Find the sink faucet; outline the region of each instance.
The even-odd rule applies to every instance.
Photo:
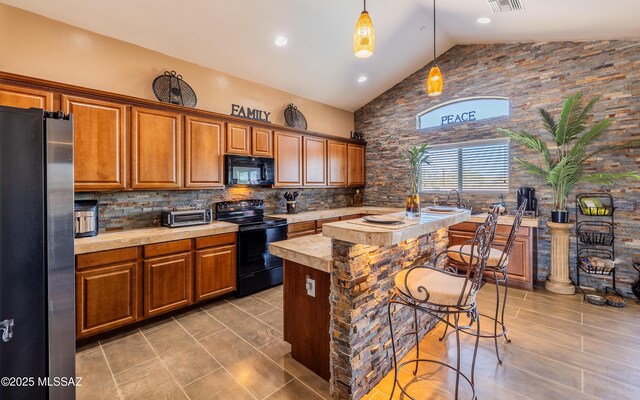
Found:
[[[455,206],[458,208],[461,208],[461,203],[460,194],[458,190],[456,190],[454,189],[449,192],[446,202],[447,206],[451,204],[451,198],[452,194],[455,194],[456,198],[456,202]]]

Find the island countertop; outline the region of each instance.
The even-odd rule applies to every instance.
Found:
[[[387,226],[371,224],[364,225],[361,219],[357,220],[345,221],[329,223],[323,225],[323,235],[335,239],[351,243],[383,247],[390,246],[437,231],[442,228],[447,228],[452,225],[462,222],[470,220],[471,216],[471,210],[466,210],[455,214],[443,213],[433,213],[423,212],[419,219],[411,220],[405,220],[406,224],[401,227]],[[404,211],[387,215],[402,217],[404,215]]]
[[[280,257],[286,260],[307,266],[327,273],[331,272],[332,266],[332,247],[331,238],[326,237],[321,234],[317,234],[271,243],[269,246],[269,252],[273,255]]]
[[[540,219],[539,217],[523,217],[521,226],[526,227],[537,228],[539,227]],[[513,225],[514,219],[514,215],[503,215],[498,217],[498,225]],[[470,222],[483,223],[486,219],[489,213],[483,213],[481,214],[476,214],[471,216]]]

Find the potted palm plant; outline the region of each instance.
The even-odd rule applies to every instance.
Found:
[[[419,216],[420,212],[419,189],[420,171],[422,163],[428,163],[429,154],[428,151],[428,144],[423,144],[419,146],[415,145],[404,151],[405,158],[409,161],[410,166],[409,175],[409,195],[407,199],[406,211],[407,217],[412,218]]]
[[[557,223],[568,223],[567,200],[570,193],[579,183],[610,184],[619,180],[640,180],[640,176],[637,171],[610,173],[585,173],[585,163],[597,155],[607,151],[640,145],[640,140],[634,140],[593,149],[592,146],[604,135],[612,120],[604,119],[596,123],[587,131],[586,123],[590,113],[599,98],[595,97],[584,106],[582,92],[570,96],[566,99],[557,122],[548,111],[540,108],[539,112],[543,121],[544,130],[551,136],[555,145],[555,151],[550,150],[542,139],[523,131],[516,131],[500,128],[500,132],[523,145],[538,152],[542,160],[542,166],[519,158],[514,158],[526,172],[544,177],[545,183],[553,190],[553,209],[551,213],[551,221]]]
[[[589,129],[585,125],[591,111],[599,98],[594,98],[584,106],[582,93],[578,93],[568,97],[565,101],[557,122],[547,110],[539,109],[543,122],[544,130],[551,136],[555,145],[555,151],[551,151],[542,139],[523,131],[513,131],[506,129],[499,129],[499,131],[517,142],[538,152],[542,159],[542,166],[519,158],[515,159],[525,171],[543,177],[546,183],[553,191],[553,209],[551,213],[551,221],[547,222],[551,237],[551,262],[549,275],[545,285],[546,290],[561,294],[572,294],[576,291],[570,279],[569,268],[569,255],[570,231],[573,225],[569,223],[567,208],[567,199],[570,193],[579,183],[610,184],[618,180],[639,180],[640,176],[637,172],[597,173],[585,171],[585,162],[606,151],[640,145],[640,140],[634,140],[612,145],[601,146],[597,148],[592,147],[604,134],[612,122],[608,119],[597,122]]]

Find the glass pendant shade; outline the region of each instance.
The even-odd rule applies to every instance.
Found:
[[[371,19],[367,11],[365,9],[361,14],[357,22],[355,29],[353,41],[354,51],[355,56],[359,58],[365,58],[369,57],[373,54],[374,48],[375,38],[373,26]]]
[[[443,88],[443,78],[440,70],[435,64],[431,69],[428,76],[426,85],[427,89],[428,96],[435,97],[441,95]]]

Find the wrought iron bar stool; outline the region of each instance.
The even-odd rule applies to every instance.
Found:
[[[480,326],[475,298],[481,284],[484,271],[494,238],[497,221],[497,214],[491,214],[477,230],[471,243],[471,251],[478,257],[470,257],[464,276],[450,270],[437,268],[436,262],[431,266],[416,266],[399,272],[395,278],[395,289],[388,302],[388,317],[392,343],[394,374],[394,384],[390,397],[392,399],[396,386],[410,399],[414,399],[398,381],[398,371],[408,364],[415,363],[414,374],[416,376],[420,362],[439,364],[456,372],[455,399],[458,399],[460,377],[469,382],[473,395],[472,399],[477,399],[474,383],[475,364],[479,342]],[[419,347],[419,311],[429,315],[452,327],[456,333],[457,357],[455,366],[435,359],[420,358]],[[413,309],[414,319],[413,328],[397,337],[415,336],[416,358],[398,364],[396,349],[396,340],[393,323],[393,315],[402,306]],[[473,355],[470,378],[461,372],[460,367],[461,362],[459,333],[461,329],[460,319],[465,314],[471,321],[470,327],[477,321],[478,336],[476,340]],[[453,323],[450,322],[449,316],[453,317]]]
[[[506,238],[504,243],[494,242],[488,258],[485,270],[491,274],[488,277],[485,273],[485,277],[494,282],[496,286],[496,307],[494,317],[483,314],[479,316],[493,321],[494,329],[493,334],[480,334],[480,338],[494,338],[496,354],[499,363],[502,364],[499,351],[498,342],[498,337],[504,337],[507,342],[512,343],[507,335],[508,331],[504,323],[505,308],[507,303],[508,283],[508,279],[507,268],[510,256],[514,246],[526,206],[526,199],[517,210],[509,235],[497,233],[494,235]],[[464,267],[473,252],[468,241],[462,245],[458,245],[449,247],[446,252],[451,264],[459,268]],[[500,288],[501,283],[504,285],[504,294],[501,303]],[[447,334],[447,326],[440,340],[442,341]],[[501,331],[497,332],[500,326]],[[472,334],[474,332],[466,332]]]

